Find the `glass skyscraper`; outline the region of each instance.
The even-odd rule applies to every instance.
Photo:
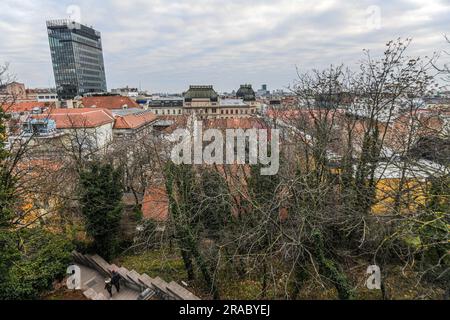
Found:
[[[100,32],[84,25],[68,20],[52,20],[47,22],[47,27],[54,74],[58,95],[60,99],[71,99],[78,95],[96,92],[106,92],[107,90],[101,39]]]

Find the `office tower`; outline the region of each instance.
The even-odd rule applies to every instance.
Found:
[[[107,88],[100,32],[79,23],[68,20],[52,20],[47,22],[47,29],[57,92],[60,99],[72,99],[76,96],[96,92],[106,92]]]

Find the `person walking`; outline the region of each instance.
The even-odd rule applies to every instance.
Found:
[[[110,296],[111,299],[113,295],[112,293],[112,289],[113,285],[112,284],[111,279],[107,279],[106,281],[105,279],[105,288],[108,292]]]
[[[121,277],[119,273],[115,270],[113,270],[112,273],[111,283],[113,284],[116,289],[116,290],[119,294],[120,290],[120,283]]]

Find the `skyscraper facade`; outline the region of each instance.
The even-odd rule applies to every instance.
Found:
[[[49,20],[47,24],[48,35],[55,80],[59,99],[71,99],[79,95],[96,92],[106,92],[107,88],[100,32],[79,23],[68,20]]]

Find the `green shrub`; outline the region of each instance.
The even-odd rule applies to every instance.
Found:
[[[21,244],[16,253],[14,261],[12,265],[3,277],[3,282],[0,288],[0,300],[12,300],[35,299],[39,297],[45,290],[51,289],[53,283],[56,279],[60,279],[65,275],[66,269],[71,260],[71,253],[73,246],[68,240],[61,236],[57,235],[38,229],[24,231],[10,235],[15,238],[16,242]]]

